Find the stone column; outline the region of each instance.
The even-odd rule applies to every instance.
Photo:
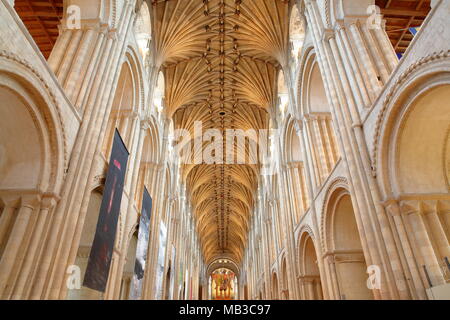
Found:
[[[419,254],[421,255],[422,259],[419,259],[423,262],[421,273],[426,282],[428,287],[430,286],[429,281],[431,282],[431,286],[437,286],[445,283],[445,281],[430,239],[430,236],[427,231],[424,221],[423,210],[419,201],[415,200],[410,200],[408,201],[402,201],[400,207],[403,214],[408,222],[408,227],[409,231],[408,234],[414,242]]]
[[[408,238],[408,233],[405,227],[398,201],[393,200],[386,203],[386,209],[388,213],[390,213],[395,224],[399,239],[403,250],[401,250],[405,258],[409,271],[411,275],[412,285],[415,289],[415,291],[412,296],[417,295],[417,299],[426,300],[427,296],[425,290],[416,262],[416,258],[413,251]]]
[[[10,299],[26,299],[27,295],[31,288],[28,285],[30,274],[35,268],[34,264],[40,253],[41,252],[43,243],[48,230],[52,212],[59,198],[54,195],[44,195],[40,205],[40,210],[38,214],[37,221],[31,234],[31,238],[25,259],[12,295]]]
[[[16,211],[20,206],[20,195],[12,194],[6,194],[0,196],[5,204],[3,211],[0,217],[0,261],[9,238],[10,233],[9,231],[13,226],[13,222],[16,215]]]
[[[335,300],[339,300],[340,298],[340,294],[337,274],[336,271],[335,261],[334,256],[332,253],[327,253],[324,257],[324,262],[327,270],[326,274],[327,278],[326,283],[327,281],[328,293],[330,299]]]
[[[39,207],[41,198],[40,195],[34,194],[26,194],[21,196],[21,201],[20,206],[17,212],[17,216],[15,220],[0,262],[0,297],[3,299],[10,299],[11,295],[24,260],[25,259],[26,249],[28,246],[31,238],[30,234],[36,219],[35,210]]]

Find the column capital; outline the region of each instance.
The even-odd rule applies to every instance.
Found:
[[[61,198],[57,195],[55,194],[44,194],[42,198],[41,205],[41,209],[50,209],[54,208],[60,199]]]
[[[326,41],[326,42],[335,37],[335,31],[332,29],[324,29],[322,33],[322,35],[321,40]]]
[[[21,205],[22,207],[26,207],[30,209],[35,209],[40,204],[41,200],[41,195],[39,194],[26,194],[21,196]]]
[[[387,212],[392,216],[397,216],[401,215],[400,208],[397,200],[393,199],[392,199],[383,203],[384,206]]]
[[[400,207],[402,215],[403,214],[410,215],[408,214],[419,213],[420,211],[420,201],[416,200],[404,200],[400,202]]]

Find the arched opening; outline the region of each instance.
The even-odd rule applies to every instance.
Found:
[[[398,200],[408,238],[412,245],[414,254],[420,266],[419,271],[422,282],[425,288],[437,286],[450,282],[450,209],[450,110],[448,103],[450,99],[450,87],[448,77],[444,84],[434,85],[435,79],[431,79],[422,84],[420,88],[414,88],[414,92],[409,91],[397,104],[393,115],[389,120],[389,127],[383,141],[383,161],[388,161],[384,164],[383,176],[387,178],[384,182],[392,197]],[[440,77],[439,82],[444,83]]]
[[[169,260],[169,266],[166,274],[165,281],[165,300],[169,300],[172,298],[170,297],[171,289],[170,291],[171,285],[171,271],[172,273],[171,267],[171,263]]]
[[[146,1],[143,1],[138,13],[134,29],[138,46],[142,57],[144,62],[145,70],[147,67],[149,62],[149,58],[151,39],[151,22],[149,9]]]
[[[203,286],[201,285],[199,285],[198,292],[198,300],[201,300],[199,301],[203,300]]]
[[[286,259],[287,258],[283,259],[282,268],[282,283],[283,287],[281,292],[282,294],[282,300],[289,300],[289,293],[288,276]]]
[[[333,194],[328,205],[329,211],[329,219],[327,227],[328,234],[326,236],[331,242],[331,250],[334,262],[334,266],[336,274],[336,286],[338,289],[339,298],[343,300],[369,300],[373,299],[373,294],[367,285],[368,274],[366,273],[367,267],[364,255],[360,236],[350,194],[344,188],[338,188]]]
[[[115,128],[117,128],[125,145],[129,148],[134,127],[137,118],[138,98],[139,87],[135,85],[136,83],[135,75],[132,70],[131,66],[128,62],[124,62],[122,65],[117,87],[114,97],[113,103],[103,144],[103,152],[105,157],[109,160],[109,156],[111,151]]]
[[[290,119],[287,123],[285,132],[284,151],[286,161],[288,165],[287,168],[289,174],[288,177],[288,182],[292,196],[292,201],[296,222],[299,222],[301,217],[306,213],[310,206],[309,193],[307,185],[304,157],[302,146],[302,142],[300,138],[301,132],[297,130],[298,127],[295,122],[295,119]]]
[[[396,179],[397,193],[402,194],[448,194],[450,189],[450,137],[449,132],[450,124],[450,109],[445,101],[450,101],[450,85],[436,87],[428,91],[415,100],[413,104],[408,108],[408,112],[404,114],[400,126],[395,149],[396,171]]]
[[[135,200],[136,204],[142,204],[143,192],[145,187],[152,198],[153,203],[156,203],[159,192],[156,193],[154,180],[157,179],[160,171],[155,169],[159,160],[159,155],[158,151],[159,149],[158,132],[153,121],[148,123],[148,128],[146,129],[141,155],[139,167],[139,172],[136,184]]]
[[[94,239],[103,196],[101,186],[91,192],[91,194],[85,219],[75,262],[75,266],[79,266],[80,270],[81,279],[84,279],[85,274],[88,263],[90,253]],[[82,286],[81,289],[74,288],[68,290],[67,297],[68,300],[98,300],[102,299],[103,295],[101,292]]]
[[[323,298],[322,284],[321,279],[315,245],[313,240],[308,233],[304,233],[301,239],[300,246],[300,285],[302,298],[305,300],[322,300]]]
[[[315,175],[313,176],[317,188],[321,186],[328,177],[339,159],[339,154],[332,118],[331,110],[326,93],[324,84],[318,63],[316,60],[315,54],[311,53],[308,59],[305,75],[305,85],[302,90],[303,94],[303,112],[307,121],[305,127],[307,131],[309,141],[312,147],[312,155]]]
[[[308,109],[310,113],[330,113],[330,108],[326,94],[322,76],[320,70],[318,62],[314,62],[311,69],[310,74],[310,80],[308,96],[308,104],[309,108]]]
[[[298,9],[297,5],[294,4],[292,8],[289,31],[290,35],[291,51],[292,56],[295,62],[297,62],[302,49],[305,37],[305,31],[306,29],[305,24],[305,19],[300,13]]]
[[[131,238],[129,242],[125,264],[122,277],[121,285],[120,300],[129,300],[132,287],[132,281],[134,273],[136,260],[136,256],[138,240],[138,231],[136,230]]]
[[[248,287],[247,285],[244,285],[244,300],[249,300]]]
[[[50,203],[56,199],[54,195],[59,194],[64,170],[64,135],[60,126],[57,110],[42,79],[38,79],[26,66],[17,64],[11,59],[2,56],[0,63],[0,211],[0,299],[26,299],[32,288],[28,285],[35,274],[36,261],[40,259],[48,234],[48,218],[53,215],[55,206]]]
[[[211,277],[212,281],[211,282],[211,286],[212,300],[238,300],[237,291],[237,279],[236,275],[232,270],[225,268],[220,268],[212,272]]]
[[[273,273],[272,278],[271,299],[274,300],[279,300],[279,290],[278,281],[278,277],[276,273]]]
[[[0,87],[0,99],[3,103],[0,109],[0,194],[3,203],[8,203],[2,211],[0,218],[0,260],[2,257],[6,246],[16,223],[17,216],[20,205],[19,200],[21,196],[20,190],[26,191],[36,189],[41,183],[41,176],[43,169],[44,152],[45,148],[40,139],[42,135],[29,110],[29,106],[14,92],[4,87]],[[8,196],[8,190],[17,190],[17,195],[14,197]]]

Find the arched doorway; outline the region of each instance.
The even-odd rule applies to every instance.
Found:
[[[288,276],[287,267],[286,258],[283,259],[282,268],[282,285],[283,285],[281,293],[282,293],[282,297],[281,295],[282,300],[289,300],[289,293]]]
[[[274,272],[272,276],[271,297],[272,300],[279,300],[279,293],[278,278],[277,274]]]
[[[367,283],[368,276],[366,263],[351,197],[347,189],[339,187],[335,189],[330,198],[327,206],[328,210],[327,215],[328,220],[327,225],[326,236],[329,247],[328,256],[332,257],[333,262],[333,268],[331,272],[335,275],[335,284],[337,299],[348,300],[370,300],[374,298],[372,291],[368,288]]]
[[[309,234],[306,231],[302,236],[300,242],[300,287],[302,299],[307,300],[322,300],[323,298],[322,284],[318,261],[316,252],[316,248],[313,240]]]
[[[246,285],[244,285],[244,300],[249,300],[248,290],[248,286]]]
[[[199,285],[198,292],[198,300],[201,300],[199,301],[203,300],[203,286],[201,285]]]
[[[122,277],[121,285],[120,300],[126,300],[130,299],[131,288],[134,272],[136,261],[136,257],[138,238],[138,231],[136,230],[131,238],[127,252],[127,255]]]

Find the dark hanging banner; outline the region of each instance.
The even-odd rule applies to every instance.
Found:
[[[136,258],[131,290],[130,295],[130,300],[137,300],[141,298],[143,283],[144,274],[148,249],[150,221],[152,206],[152,199],[148,192],[146,188],[144,188],[140,221],[139,228],[137,247],[136,252]]]
[[[84,279],[83,286],[102,292],[105,292],[107,282],[110,268],[117,228],[126,170],[129,154],[121,138],[119,133],[116,128],[115,132],[107,176],[95,236],[92,246],[86,271]]]

